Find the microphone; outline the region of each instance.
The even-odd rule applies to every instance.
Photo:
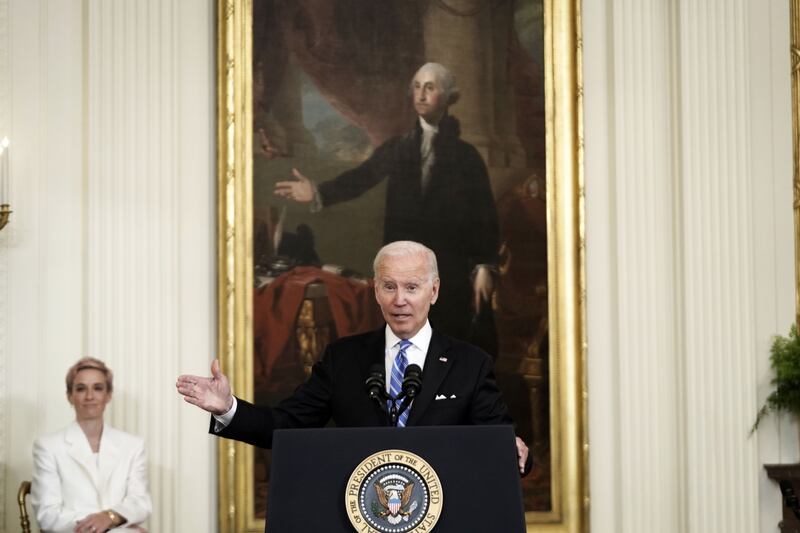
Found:
[[[416,397],[420,392],[422,384],[422,370],[418,364],[409,364],[406,368],[402,386],[403,395],[409,399],[409,401]]]
[[[400,415],[409,408],[413,400],[420,392],[422,384],[422,370],[419,365],[413,364],[409,364],[406,369],[402,384],[401,385],[402,390],[397,399],[398,400],[403,399],[395,414],[391,412],[392,425],[396,425],[397,420]]]
[[[369,375],[365,382],[366,389],[369,397],[380,402],[385,398],[385,372],[384,365],[376,363],[370,367]]]

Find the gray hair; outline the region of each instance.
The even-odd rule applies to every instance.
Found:
[[[393,258],[424,254],[428,264],[429,280],[431,282],[438,277],[438,268],[436,256],[432,250],[422,244],[412,241],[396,241],[385,245],[378,251],[373,262],[373,275],[377,277],[378,270],[382,262],[386,259],[391,257]]]
[[[445,94],[448,106],[456,103],[460,96],[460,90],[457,86],[454,74],[446,67],[440,63],[428,62],[418,69],[414,75],[409,86],[410,90],[410,94],[413,94],[413,87],[414,81],[419,74],[428,71],[432,72],[441,89]]]

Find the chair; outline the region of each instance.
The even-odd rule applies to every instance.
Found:
[[[30,495],[31,486],[31,482],[26,480],[21,482],[17,497],[19,508],[20,518],[22,533],[31,533],[30,524],[26,504],[26,498],[29,493]]]

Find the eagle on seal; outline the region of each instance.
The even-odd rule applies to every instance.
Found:
[[[411,497],[414,485],[413,482],[406,485],[402,492],[395,488],[385,489],[378,483],[374,483],[374,487],[376,491],[378,499],[381,505],[385,510],[378,514],[382,518],[389,515],[388,520],[392,523],[396,523],[400,521],[398,514],[403,517],[406,517],[411,513],[404,510],[407,506]]]

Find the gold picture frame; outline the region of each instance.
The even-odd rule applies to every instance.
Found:
[[[552,451],[552,510],[527,513],[528,532],[588,532],[588,450],[586,424],[584,239],[580,0],[544,0],[546,153],[548,304],[550,344],[550,435]],[[219,0],[217,21],[218,161],[217,243],[218,247],[218,355],[238,397],[253,399],[253,186],[252,0]],[[254,515],[253,450],[249,445],[220,439],[218,456],[220,532],[263,532],[265,522]]]
[[[800,328],[800,0],[790,0],[790,43],[791,77],[792,123],[793,171],[793,199],[795,250],[795,323]]]

